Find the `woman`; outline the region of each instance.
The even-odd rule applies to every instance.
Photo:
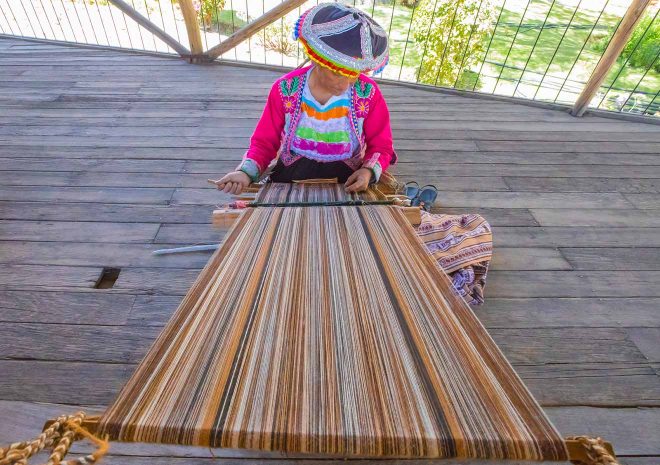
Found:
[[[327,3],[311,8],[297,20],[293,37],[299,41],[313,64],[293,71],[275,81],[271,88],[265,108],[251,139],[250,145],[237,169],[217,181],[217,187],[227,193],[239,194],[252,182],[258,181],[276,157],[277,161],[268,178],[275,183],[316,178],[336,178],[344,184],[347,192],[360,192],[379,180],[382,173],[398,161],[393,145],[389,114],[386,103],[376,83],[363,73],[381,71],[388,62],[388,35],[373,19],[359,10],[336,3]],[[451,216],[423,213],[422,222],[417,231],[429,251],[452,278],[457,291],[471,303],[482,303],[486,274],[492,250],[490,226],[478,215]]]

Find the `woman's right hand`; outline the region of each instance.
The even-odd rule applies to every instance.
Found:
[[[218,189],[226,193],[235,195],[239,194],[252,183],[248,175],[242,171],[234,171],[227,174],[219,180],[214,181]]]

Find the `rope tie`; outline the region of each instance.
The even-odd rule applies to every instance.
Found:
[[[53,448],[46,465],[88,465],[96,463],[107,453],[109,446],[107,440],[96,437],[81,426],[86,416],[82,411],[72,415],[62,415],[55,419],[52,424],[35,439],[31,441],[25,441],[14,443],[0,449],[0,465],[27,465],[29,458],[37,454],[44,449]],[[79,437],[86,438],[96,445],[97,449],[92,453],[84,457],[63,461],[71,446]]]
[[[594,438],[587,436],[570,436],[565,439],[579,441],[584,447],[589,461],[585,465],[620,465],[617,459],[609,453],[609,451],[605,448],[603,439],[599,437]],[[576,465],[581,465],[586,462],[577,461],[572,461]]]

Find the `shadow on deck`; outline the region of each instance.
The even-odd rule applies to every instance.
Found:
[[[212,206],[225,199],[205,181],[234,167],[244,152],[270,86],[280,72],[227,65],[193,66],[178,60],[4,39],[0,41],[0,280],[0,418],[0,444],[35,436],[45,419],[79,406],[104,406],[114,398],[208,258],[206,253],[153,257],[151,250],[171,246],[219,241],[220,235],[209,225]],[[654,465],[660,462],[660,196],[660,126],[589,116],[578,120],[560,111],[382,84],[391,112],[399,163],[393,172],[401,179],[436,184],[440,189],[437,212],[480,212],[494,226],[495,254],[486,289],[487,304],[474,310],[563,435],[590,434],[610,440],[627,465]],[[150,455],[164,455],[157,463],[210,464],[210,451],[118,444],[108,463],[153,464]],[[122,269],[112,289],[93,289],[104,268]],[[255,463],[256,454],[235,459],[230,463]],[[175,458],[192,453],[197,458]]]

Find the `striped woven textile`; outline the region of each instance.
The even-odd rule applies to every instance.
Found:
[[[98,431],[114,440],[181,444],[353,457],[470,458],[566,461],[568,454],[563,440],[465,302],[451,292],[449,280],[426,251],[400,210],[389,206],[248,208],[230,231],[222,247],[213,256],[123,390],[101,418]]]

